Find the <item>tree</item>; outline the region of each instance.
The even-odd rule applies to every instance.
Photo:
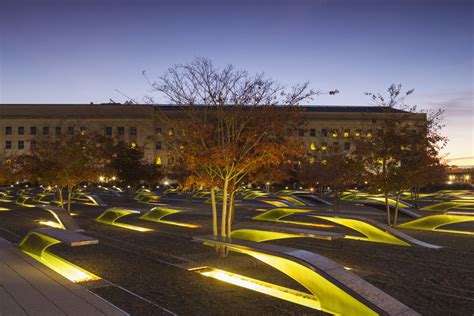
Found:
[[[381,107],[383,112],[391,114],[373,121],[372,128],[377,133],[360,139],[356,144],[356,157],[364,166],[366,178],[372,191],[383,194],[385,202],[387,220],[387,224],[391,226],[391,219],[389,199],[389,195],[394,193],[396,198],[394,225],[397,220],[399,199],[402,191],[414,186],[417,176],[421,176],[439,157],[439,149],[445,144],[446,140],[440,133],[441,125],[439,124],[442,111],[438,111],[419,120],[410,119],[411,114],[418,112],[416,106],[409,106],[404,103],[405,98],[414,92],[413,88],[403,94],[401,85],[392,84],[388,89],[388,98],[380,94],[366,93],[376,105]]]
[[[319,150],[312,154],[307,161],[303,163],[298,173],[298,180],[305,185],[313,186],[317,183],[321,185],[329,186],[333,194],[333,209],[334,213],[339,213],[341,193],[346,189],[358,182],[362,171],[360,163],[354,159],[352,155],[348,150],[344,150],[339,146],[331,146],[324,150]]]
[[[95,133],[81,132],[80,134],[70,135],[57,135],[54,137],[46,137],[42,136],[35,138],[33,147],[30,152],[19,157],[19,162],[24,177],[29,179],[46,185],[57,186],[61,205],[64,208],[63,190],[67,188],[67,209],[70,213],[71,207],[71,198],[74,188],[82,182],[96,181],[100,175],[104,172],[106,164],[110,162],[111,154],[111,143],[109,139]]]
[[[288,155],[301,143],[295,132],[300,121],[298,104],[318,93],[308,89],[308,83],[300,84],[289,90],[261,74],[251,75],[245,71],[235,69],[231,64],[219,70],[209,59],[198,58],[190,64],[172,66],[156,83],[148,80],[153,90],[161,93],[172,103],[179,107],[181,116],[186,119],[176,123],[162,112],[159,119],[178,130],[173,136],[168,136],[166,144],[171,152],[172,162],[186,168],[210,189],[213,214],[213,235],[230,236],[234,207],[234,197],[241,181],[249,175],[263,168],[277,167],[286,160]],[[221,225],[219,230],[215,192],[217,186],[222,193],[223,197],[220,212]]]
[[[110,165],[110,172],[114,175],[124,184],[129,185],[133,188],[138,186],[142,182],[149,184],[155,183],[160,179],[161,173],[160,166],[146,161],[144,157],[144,150],[138,146],[132,146],[122,143],[117,143],[113,149],[113,154]]]

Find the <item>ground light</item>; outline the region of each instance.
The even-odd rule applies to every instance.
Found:
[[[142,232],[148,232],[153,231],[153,229],[122,223],[115,222],[120,218],[127,215],[134,214],[140,214],[140,212],[135,210],[131,210],[118,208],[111,208],[104,211],[100,216],[95,219],[95,221],[100,223],[119,227],[131,230]]]
[[[273,222],[285,223],[298,225],[305,226],[315,227],[330,228],[334,227],[334,225],[325,224],[321,224],[308,222],[301,222],[297,221],[283,220],[282,218],[292,215],[296,213],[307,213],[313,210],[302,209],[282,208],[276,208],[267,211],[256,216],[251,219],[257,220],[261,220]]]
[[[10,209],[5,207],[0,207],[0,211],[10,211]]]
[[[26,254],[75,283],[98,280],[101,278],[75,265],[60,257],[48,252],[47,248],[61,242],[51,237],[34,232],[27,235],[19,245],[19,248]]]
[[[321,310],[320,302],[318,300],[316,296],[277,285],[226,271],[210,267],[201,267],[190,269],[190,270],[198,273],[204,276],[209,277],[231,284],[264,294],[304,306],[314,309]]]
[[[464,222],[474,222],[474,216],[443,214],[439,214],[437,215],[430,215],[426,216],[407,222],[398,225],[397,227],[403,228],[423,230],[427,230],[437,232],[453,233],[470,235],[474,235],[474,232],[466,231],[443,229],[438,228],[446,225]]]

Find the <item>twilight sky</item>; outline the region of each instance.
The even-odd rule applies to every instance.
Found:
[[[346,0],[200,1],[184,0],[166,1],[154,0],[0,0],[0,103],[71,103],[108,102],[109,97],[118,102],[126,101],[115,89],[138,99],[150,93],[141,73],[144,69],[151,78],[159,76],[171,65],[190,61],[197,56],[210,57],[218,66],[229,63],[252,72],[262,72],[286,84],[310,80],[312,88],[323,90],[339,88],[340,95],[316,97],[311,104],[325,104],[365,105],[369,103],[363,91],[384,92],[391,83],[402,83],[405,88],[415,88],[415,94],[406,102],[426,108],[446,108],[444,133],[451,140],[444,152],[451,158],[474,156],[474,53],[474,2],[469,0]],[[474,164],[471,159],[454,161],[458,164]]]

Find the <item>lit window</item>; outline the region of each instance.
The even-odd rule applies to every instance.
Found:
[[[309,157],[309,162],[310,164],[314,164],[315,162],[315,158],[313,157]]]
[[[24,128],[25,127],[22,126],[18,127],[18,135],[24,135]]]
[[[361,130],[359,129],[357,129],[355,133],[356,138],[357,137],[360,137],[361,135]]]
[[[136,149],[137,148],[137,144],[135,142],[131,142],[130,146],[132,149]]]
[[[338,130],[336,129],[334,130],[332,130],[331,135],[333,138],[339,137],[338,136]]]
[[[326,165],[328,162],[327,160],[322,160],[322,164]]]
[[[174,129],[173,128],[169,128],[168,131],[168,136],[174,136]]]
[[[373,136],[372,131],[373,130],[368,130],[366,135],[369,139],[370,138]]]
[[[349,129],[345,129],[344,132],[343,136],[346,138],[350,136],[350,130]]]
[[[134,135],[133,136],[137,135],[137,128],[135,127],[130,127],[130,128],[129,132],[130,130],[130,135]]]
[[[12,128],[11,126],[7,126],[6,128],[5,126],[5,134],[8,135],[12,135]]]
[[[324,151],[328,150],[327,149],[327,144],[328,143],[325,142],[321,143],[321,149]]]
[[[85,135],[86,131],[87,133],[87,128],[85,127],[80,127],[80,133],[81,135]]]
[[[311,137],[315,137],[316,135],[316,129],[312,128],[311,130],[310,128],[310,135]]]
[[[5,149],[12,149],[12,141],[8,140],[6,141],[5,142]]]
[[[24,141],[18,141],[18,149],[20,150],[24,149]]]
[[[161,156],[157,156],[155,160],[155,164],[158,165],[162,165],[162,161]]]
[[[310,150],[315,151],[316,151],[316,145],[313,141],[310,145]]]

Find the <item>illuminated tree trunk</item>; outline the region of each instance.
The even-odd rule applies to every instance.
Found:
[[[385,203],[386,209],[387,225],[389,226],[391,225],[390,216],[390,208],[388,200],[388,192],[384,192]]]
[[[214,185],[211,185],[211,190],[210,188],[211,195],[212,215],[212,221],[213,235],[216,236],[218,235],[218,228],[217,209],[215,193],[215,189]]]
[[[235,195],[235,190],[232,190],[230,194],[229,205],[229,209],[227,219],[227,236],[230,237],[232,224],[234,215],[234,211]]]
[[[64,204],[63,191],[62,193],[63,188],[61,186],[59,189],[59,199],[61,208],[64,208]]]
[[[70,214],[71,210],[71,203],[72,191],[73,187],[72,185],[68,185],[67,187],[68,191],[68,196],[67,201],[68,205],[67,209]]]
[[[226,232],[227,232],[226,228],[227,224],[227,201],[228,189],[229,181],[227,177],[224,179],[223,192],[222,204],[221,215],[221,236],[226,237]]]
[[[338,190],[336,190],[334,191],[333,204],[333,210],[334,214],[337,214],[338,212]]]
[[[398,216],[398,212],[400,196],[400,192],[398,192],[397,195],[395,207],[394,216],[393,226],[396,226],[397,224]]]

